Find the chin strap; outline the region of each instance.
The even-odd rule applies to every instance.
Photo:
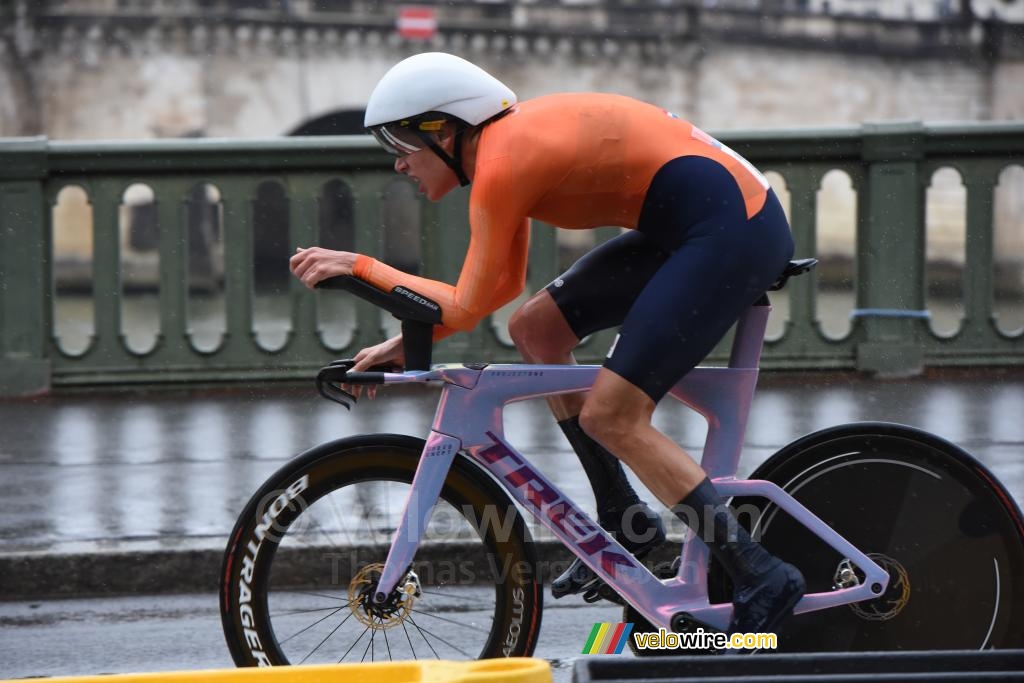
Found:
[[[460,128],[456,130],[454,140],[454,157],[447,154],[443,148],[430,136],[425,132],[415,129],[417,136],[454,172],[458,179],[461,186],[465,187],[471,183],[463,170],[461,157],[463,137],[466,128]]]

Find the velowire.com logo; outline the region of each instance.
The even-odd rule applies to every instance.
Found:
[[[595,623],[588,639],[581,654],[621,654],[634,625],[633,623]]]
[[[728,634],[716,631],[707,631],[701,627],[692,632],[678,633],[670,632],[661,627],[658,631],[633,633],[634,623],[595,623],[583,648],[582,654],[621,654],[631,635],[637,650],[775,650],[778,646],[777,634],[771,633],[740,633]]]

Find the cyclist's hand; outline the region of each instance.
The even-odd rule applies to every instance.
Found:
[[[299,247],[291,258],[289,264],[290,269],[293,273],[306,287],[313,289],[318,282],[331,277],[349,275],[353,274],[357,254],[349,252],[331,250],[318,247],[303,248]]]
[[[377,345],[365,348],[358,352],[354,358],[356,362],[351,371],[356,372],[366,371],[377,366],[404,367],[404,355],[402,343],[402,338],[400,334]],[[343,387],[358,398],[364,385],[343,385]],[[376,397],[377,385],[367,385],[367,395],[371,400]]]

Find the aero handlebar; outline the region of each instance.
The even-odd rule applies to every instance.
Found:
[[[339,289],[347,291],[387,311],[400,320],[403,338],[403,347],[407,370],[429,370],[431,363],[433,336],[433,326],[441,323],[441,309],[437,303],[403,286],[396,286],[390,292],[386,292],[361,279],[351,276],[340,276],[326,279],[318,283],[316,287],[326,289]]]

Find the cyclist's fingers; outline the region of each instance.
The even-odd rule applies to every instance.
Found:
[[[374,366],[384,363],[386,359],[383,359],[379,353],[375,352],[375,346],[362,351],[355,356],[355,364],[351,370],[358,372],[365,371]]]
[[[312,266],[304,271],[299,277],[300,281],[309,289],[313,289],[318,279],[318,267]]]
[[[308,288],[312,289],[318,280],[323,278],[318,275],[319,267],[313,260],[307,260],[301,264],[294,272],[296,277]]]
[[[367,397],[371,400],[375,399],[377,392],[378,387],[375,385],[371,385],[367,387]]]
[[[291,257],[289,264],[290,268],[294,275],[300,279],[313,262],[311,250],[307,249],[297,253]]]
[[[325,264],[329,258],[331,252],[317,247],[312,247],[292,256],[289,263],[292,273],[310,287],[326,276]],[[306,281],[312,277],[316,277],[311,283]]]

